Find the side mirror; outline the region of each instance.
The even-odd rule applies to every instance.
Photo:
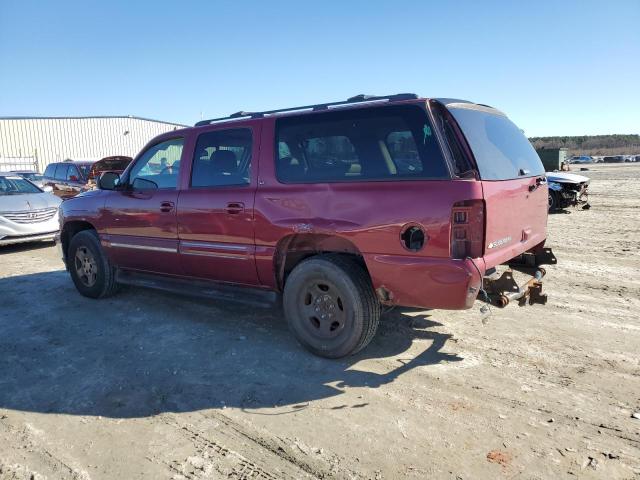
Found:
[[[156,182],[143,178],[137,177],[139,178],[135,178],[131,186],[135,190],[151,190],[158,189],[158,185]]]
[[[43,191],[46,192],[50,193],[54,191],[53,190],[52,186],[48,185],[47,185],[43,187]]]
[[[114,190],[119,183],[120,179],[120,174],[113,172],[104,172],[99,178],[97,184],[98,188],[102,190]]]

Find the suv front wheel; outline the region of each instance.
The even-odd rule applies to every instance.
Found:
[[[103,251],[97,233],[93,230],[84,230],[72,237],[67,254],[67,264],[72,279],[77,289],[82,295],[92,298],[100,298],[109,296],[116,292],[118,286],[115,280],[115,271]]]
[[[320,255],[305,260],[296,266],[286,280],[283,301],[285,314],[290,328],[300,343],[316,355],[331,358],[338,358],[353,354],[365,347],[373,338],[378,326],[381,309],[367,273],[354,259],[340,255]]]

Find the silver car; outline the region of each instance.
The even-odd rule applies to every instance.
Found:
[[[40,188],[44,188],[44,179],[42,175],[36,172],[32,171],[23,170],[17,171],[19,170],[14,170],[9,173],[12,173],[22,177],[28,180]]]
[[[41,189],[29,181],[13,173],[0,173],[0,246],[5,245],[40,240],[53,240],[59,229],[58,214],[58,206],[62,203],[60,199],[47,191]]]

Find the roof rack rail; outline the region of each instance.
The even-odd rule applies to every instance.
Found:
[[[236,112],[226,117],[222,117],[199,121],[194,126],[199,126],[208,125],[216,122],[248,117],[251,118],[263,118],[264,116],[273,114],[306,110],[318,111],[327,109],[331,107],[342,105],[347,105],[356,103],[378,101],[384,100],[389,101],[397,101],[419,99],[418,95],[411,93],[401,93],[397,94],[381,96],[360,94],[349,98],[345,101],[339,101],[320,104],[316,104],[278,109],[256,112],[250,112],[242,111]]]

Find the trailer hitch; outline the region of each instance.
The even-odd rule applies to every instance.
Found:
[[[523,284],[518,286],[513,276],[513,270],[509,269],[505,271],[498,278],[485,277],[484,282],[484,287],[489,297],[490,303],[500,308],[503,308],[513,301],[517,301],[520,306],[524,306],[527,302],[531,305],[536,304],[546,304],[547,300],[547,295],[542,293],[542,279],[546,273],[543,268],[538,268],[533,274],[532,278]]]

